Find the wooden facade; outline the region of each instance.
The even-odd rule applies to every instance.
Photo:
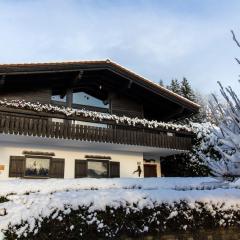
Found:
[[[10,101],[15,100],[24,100],[31,103],[48,104],[64,107],[89,110],[134,118],[169,122],[184,118],[198,112],[198,105],[160,86],[153,83],[113,62],[107,61],[90,61],[62,63],[0,65],[0,100]],[[4,106],[0,106],[0,134],[71,140],[99,143],[104,143],[106,147],[110,144],[136,146],[140,149],[153,148],[175,150],[190,150],[192,145],[192,133],[160,128],[150,128],[137,125],[133,126],[109,120],[99,120],[88,117],[84,117],[73,115],[69,116],[59,113],[41,112]],[[26,177],[26,156],[10,156],[9,165],[9,177]],[[50,156],[42,156],[49,158],[48,177],[64,178],[65,160],[54,154]],[[91,161],[102,161],[107,169],[107,177],[120,177],[120,162],[114,161],[110,159],[96,159]],[[75,159],[75,169],[73,173],[75,178],[88,177],[88,161],[90,165],[91,159]],[[82,92],[96,100],[100,101],[104,106],[82,104],[82,102],[74,102],[74,94]],[[146,178],[157,174],[153,166],[145,165],[145,172]],[[60,96],[59,100],[54,99],[54,96]]]
[[[186,117],[198,112],[199,106],[196,104],[138,75],[108,60],[106,61],[88,61],[64,63],[28,64],[4,65],[0,65],[0,99],[4,99],[11,100],[16,99],[42,103],[51,103],[51,97],[52,93],[57,93],[64,95],[70,91],[84,91],[93,96],[109,103],[109,112],[119,115],[124,115],[132,117],[137,117],[160,121],[167,121],[179,119]],[[87,109],[89,106],[83,106]]]
[[[63,118],[63,116],[57,114],[36,113],[36,112],[13,109],[0,108],[0,133],[9,134],[32,136],[44,137],[62,139],[69,139],[83,141],[100,142],[118,144],[122,144],[143,146],[174,149],[184,150],[188,150],[191,148],[192,134],[185,132],[179,132],[161,129],[153,129],[116,124],[110,121],[101,121],[101,125],[105,123],[107,127],[98,127],[90,126],[81,124],[73,124],[72,120],[78,120],[81,118],[71,116]],[[55,118],[59,119],[63,119],[63,122],[53,122],[51,118]],[[168,132],[172,132],[171,136],[169,136]],[[90,122],[92,119],[88,119]]]

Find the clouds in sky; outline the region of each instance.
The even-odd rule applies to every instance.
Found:
[[[148,78],[157,82],[161,79],[167,83],[173,78],[181,79],[184,75],[189,79],[194,87],[202,92],[207,93],[217,90],[216,81],[220,81],[225,85],[230,85],[240,88],[237,83],[240,67],[234,61],[234,57],[240,55],[240,51],[231,40],[230,29],[235,29],[240,39],[240,18],[239,14],[240,6],[240,1],[214,0],[192,0],[186,1],[174,0],[168,1],[160,0],[153,1],[135,0],[131,1],[79,0],[20,0],[0,0],[0,63],[60,61],[95,59],[105,59],[109,58],[127,67]]]

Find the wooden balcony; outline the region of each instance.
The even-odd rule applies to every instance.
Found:
[[[78,117],[61,115],[59,114],[41,113],[30,111],[15,109],[9,109],[1,107],[0,110],[0,133],[9,134],[41,137],[63,139],[69,139],[83,141],[98,142],[102,142],[115,144],[134,145],[151,147],[184,150],[189,150],[192,145],[192,135],[188,133],[178,132],[160,129],[152,129],[140,127],[132,127],[118,124],[108,121],[97,122],[88,118],[87,121],[94,121],[95,123],[106,124],[106,127],[89,126],[82,124],[73,124],[73,120],[83,121],[87,120]],[[62,119],[62,122],[56,122],[52,121],[53,118]]]

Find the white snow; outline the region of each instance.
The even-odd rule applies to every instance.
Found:
[[[142,189],[146,190],[157,189],[182,189],[186,188],[189,189],[202,188],[203,184],[210,182],[215,181],[213,178],[191,177],[186,178],[178,177],[166,178],[141,178],[137,179],[131,178],[125,178],[103,179],[86,178],[78,179],[38,179],[34,180],[28,179],[20,179],[0,180],[0,196],[4,196],[10,194],[21,194],[33,192],[49,193],[57,191],[73,190],[77,190],[106,189]],[[239,184],[240,187],[240,181]]]
[[[231,188],[225,189],[220,188],[209,190],[195,190],[201,188],[209,182],[213,184],[216,180],[209,178],[160,178],[138,179],[84,179],[69,179],[59,180],[55,179],[43,180],[26,180],[20,179],[0,181],[0,196],[7,196],[9,201],[0,204],[0,212],[6,211],[6,215],[0,216],[0,231],[8,228],[9,225],[14,226],[26,221],[28,226],[28,231],[35,231],[36,223],[56,212],[54,217],[59,219],[58,211],[62,211],[67,215],[73,210],[77,210],[79,206],[90,206],[89,211],[104,210],[106,206],[117,208],[121,206],[133,207],[133,203],[137,204],[136,211],[138,211],[145,207],[152,207],[163,202],[170,204],[184,200],[188,202],[194,209],[199,207],[197,202],[216,204],[220,205],[224,203],[223,209],[238,209],[240,205],[240,189],[240,182],[235,182]],[[26,224],[17,231],[18,236],[26,233]],[[173,217],[178,213],[174,211],[170,214],[169,218]],[[185,189],[183,192],[176,189]]]
[[[122,123],[127,124],[131,126],[139,125],[150,128],[161,128],[169,130],[183,131],[192,132],[191,126],[184,125],[154,121],[154,120],[150,121],[146,119],[132,118],[124,116],[119,116],[112,114],[86,110],[84,109],[75,109],[56,106],[48,104],[33,103],[22,100],[15,100],[9,101],[5,99],[0,101],[0,106],[1,106],[24,109],[30,110],[38,112],[50,112],[63,114],[67,116],[81,116],[89,118],[96,119],[100,121],[105,120],[109,120],[113,121],[117,123]]]

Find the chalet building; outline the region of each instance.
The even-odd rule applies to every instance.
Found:
[[[185,118],[197,112],[200,106],[136,74],[113,62],[107,61],[89,61],[54,63],[12,64],[0,65],[0,179],[5,179],[13,177],[34,178],[70,178],[93,177],[99,178],[118,177],[154,177],[161,176],[160,160],[165,157],[187,151],[191,148],[192,134],[187,127],[169,123],[176,120]]]

